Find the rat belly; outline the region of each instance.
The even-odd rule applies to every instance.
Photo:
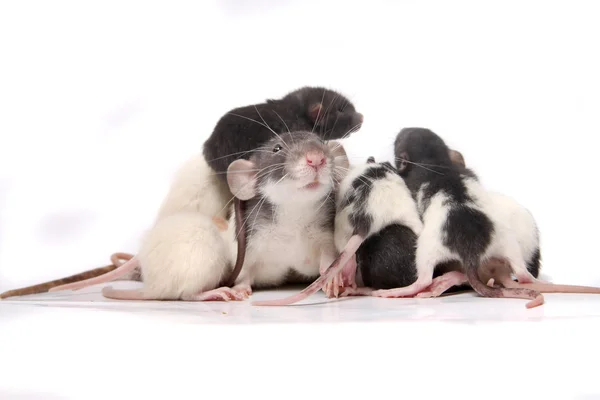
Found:
[[[267,286],[283,284],[291,269],[308,278],[316,278],[319,274],[319,263],[322,250],[331,248],[334,252],[333,237],[332,232],[327,232],[309,227],[294,227],[294,229],[285,229],[281,226],[254,238],[253,243],[259,243],[248,251],[248,266],[252,265],[253,284],[257,286]]]

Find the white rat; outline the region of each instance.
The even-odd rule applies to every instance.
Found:
[[[295,132],[278,136],[266,144],[272,151],[257,151],[247,160],[235,160],[227,171],[227,181],[232,192],[247,204],[243,227],[247,242],[245,264],[233,287],[215,288],[230,271],[236,252],[235,210],[227,223],[219,217],[208,217],[199,213],[181,212],[159,219],[153,229],[146,235],[138,255],[111,273],[89,280],[55,288],[54,290],[78,288],[108,281],[140,265],[144,283],[144,289],[131,291],[118,291],[108,287],[102,291],[106,297],[124,299],[240,300],[246,298],[253,288],[274,286],[290,282],[301,282],[318,277],[320,265],[331,262],[337,256],[333,240],[334,192],[337,161],[342,168],[348,163],[344,156],[339,162],[340,146],[337,142],[325,143],[317,136],[308,132]]]

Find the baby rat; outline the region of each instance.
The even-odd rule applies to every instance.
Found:
[[[318,279],[298,294],[279,300],[255,302],[254,305],[286,305],[301,301],[322,288],[331,295],[337,296],[339,287],[344,288],[344,294],[367,294],[372,289],[356,287],[354,280],[357,262],[352,258],[356,254],[362,277],[366,284],[380,284],[383,278],[389,283],[414,281],[415,270],[414,263],[414,245],[423,228],[416,205],[406,185],[393,166],[388,162],[377,163],[370,157],[366,163],[354,166],[341,182],[337,198],[335,222],[335,244],[340,254],[330,266],[324,270]],[[382,250],[394,252],[393,263],[388,262],[376,263],[380,261],[388,261],[393,258],[382,260],[383,253],[376,255],[377,260],[366,260],[364,246],[370,238],[382,234],[393,239],[390,243],[399,247]],[[371,251],[383,249],[367,248]]]
[[[268,100],[264,103],[236,108],[224,115],[217,123],[211,135],[204,144],[203,153],[210,167],[224,178],[229,165],[238,158],[248,160],[253,151],[271,151],[264,145],[270,140],[283,133],[311,131],[324,140],[341,139],[360,129],[363,121],[363,115],[357,112],[353,104],[340,93],[321,87],[303,87],[288,94],[280,99]]]
[[[336,155],[341,144],[334,142],[325,143],[319,136],[310,132],[292,132],[282,134],[269,140],[260,151],[254,151],[248,160],[242,159],[234,161],[228,168],[227,178],[230,189],[239,199],[247,202],[247,212],[244,218],[243,231],[247,236],[247,248],[244,266],[235,284],[259,288],[272,287],[286,283],[304,282],[318,277],[320,265],[329,265],[336,255],[333,234],[333,221],[335,210],[335,176],[348,166],[347,158]]]
[[[245,264],[232,289],[223,287],[207,293],[211,299],[217,295],[239,300],[248,296],[253,288],[270,287],[285,283],[301,282],[318,276],[320,259],[330,262],[336,256],[333,240],[333,194],[338,142],[325,143],[316,135],[309,132],[295,132],[280,135],[266,143],[271,152],[254,151],[249,160],[237,160],[228,167],[227,178],[230,190],[239,198],[247,202],[249,211],[245,217],[242,226],[248,239]],[[222,231],[224,241],[220,241],[201,218],[208,218],[198,213],[181,213],[159,220],[157,224],[168,224],[170,228],[145,240],[138,255],[120,268],[123,273],[137,261],[141,265],[145,292],[120,291],[121,295],[109,288],[102,290],[105,296],[113,298],[141,298],[160,297],[164,299],[177,296],[184,300],[205,300],[207,295],[202,289],[214,288],[229,269],[226,265],[235,251],[235,232],[230,222],[236,218],[235,209],[227,229]],[[63,288],[78,288],[108,280],[96,279]],[[347,163],[343,156],[339,162],[342,169]],[[195,235],[186,234],[185,229],[199,233]],[[116,275],[117,270],[106,275]]]
[[[527,265],[528,270],[534,278],[538,278],[541,267],[541,254],[539,230],[532,213],[512,198],[500,193],[489,191],[488,195],[491,205],[497,212],[500,220],[504,222],[502,229],[498,234],[514,238],[519,245],[520,251]],[[510,288],[524,288],[533,289],[543,293],[600,293],[600,288],[585,286],[563,285],[540,281],[529,283],[521,283],[513,280],[511,266],[505,259],[493,258],[484,262],[480,268],[479,275],[483,282],[494,282]],[[435,278],[430,288],[425,292],[419,293],[418,297],[438,296],[450,287],[468,282],[466,276],[457,270],[448,275]],[[454,163],[465,167],[464,158],[460,152],[451,150],[451,158]],[[511,239],[502,239],[506,241]]]
[[[179,167],[174,176],[172,182],[155,218],[155,223],[152,229],[161,230],[163,225],[156,225],[159,220],[182,212],[189,213],[193,212],[202,214],[208,217],[216,216],[226,220],[231,213],[227,203],[231,196],[226,182],[216,176],[205,160],[204,156],[200,153],[192,156]],[[116,253],[111,258],[113,265],[94,269],[68,277],[37,285],[10,291],[2,294],[0,298],[48,292],[51,288],[64,287],[68,284],[85,281],[105,274],[124,264],[119,259],[127,261],[133,257],[133,255],[122,253]],[[138,266],[128,273],[113,280],[141,280],[141,272]]]
[[[218,287],[220,282],[231,270],[235,248],[232,238],[233,232],[225,220],[219,217],[211,217],[195,212],[179,212],[158,220],[153,228],[149,230],[143,239],[138,254],[133,258],[115,270],[99,277],[67,285],[55,287],[49,291],[72,289],[80,289],[91,285],[108,282],[119,276],[139,267],[143,278],[143,288],[134,290],[116,290],[111,287],[103,287],[102,294],[108,298],[126,300],[177,300],[194,301],[217,300],[241,300],[248,297],[249,293],[243,288]]]
[[[431,130],[420,128],[406,128],[401,130],[395,141],[396,166],[416,199],[419,212],[422,217],[424,226],[418,241],[416,253],[417,279],[413,284],[400,288],[374,291],[372,295],[382,297],[398,297],[413,296],[426,289],[432,284],[434,268],[441,263],[451,261],[460,261],[465,271],[468,282],[478,294],[488,297],[501,297],[526,298],[534,300],[526,306],[532,307],[543,303],[543,296],[538,292],[530,289],[489,287],[481,281],[478,274],[481,263],[493,257],[505,258],[509,260],[516,276],[522,282],[531,282],[535,279],[527,269],[527,264],[520,253],[518,242],[509,238],[501,237],[497,234],[503,226],[490,202],[486,191],[479,182],[477,176],[469,169],[453,164],[449,154],[450,150],[442,139]]]

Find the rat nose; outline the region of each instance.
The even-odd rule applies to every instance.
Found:
[[[325,157],[323,152],[317,151],[311,151],[306,154],[306,161],[308,165],[317,169],[323,165],[325,164]]]
[[[363,114],[359,113],[357,113],[357,115],[358,119],[361,124],[364,122],[364,118]]]

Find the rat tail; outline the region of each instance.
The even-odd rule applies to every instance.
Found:
[[[111,255],[111,260],[112,264],[86,271],[63,278],[22,288],[11,290],[0,294],[0,299],[34,294],[45,293],[56,287],[89,279],[103,275],[114,270],[132,258],[133,258],[133,255],[119,252]]]
[[[542,294],[535,290],[526,288],[501,288],[489,286],[481,281],[478,272],[479,266],[480,264],[478,259],[473,259],[469,260],[464,260],[463,264],[465,269],[468,282],[475,291],[480,295],[484,297],[499,298],[519,298],[533,300],[526,304],[526,308],[532,308],[544,304],[544,299]]]
[[[139,258],[133,257],[128,261],[123,264],[117,268],[103,275],[81,281],[55,287],[52,288],[48,291],[51,292],[65,290],[76,290],[84,288],[96,284],[108,282],[120,277],[128,273],[128,272],[132,272],[139,267]]]
[[[300,292],[296,294],[283,299],[256,301],[252,303],[252,305],[263,306],[278,306],[289,305],[300,301],[312,295],[324,287],[327,282],[340,272],[365,239],[360,235],[353,235],[350,239],[342,251],[325,272],[310,285]]]

